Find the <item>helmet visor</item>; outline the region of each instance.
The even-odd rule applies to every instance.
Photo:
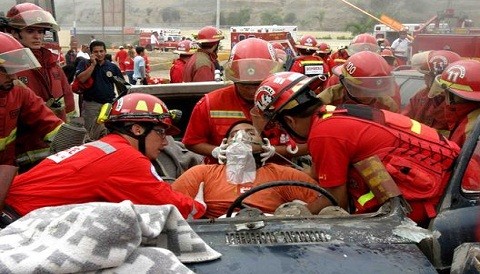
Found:
[[[342,82],[351,95],[355,97],[362,98],[368,97],[372,98],[386,96],[394,96],[396,86],[395,82],[395,78],[392,74],[391,76],[371,77],[357,77],[355,78],[350,76],[344,77]]]
[[[26,48],[19,49],[0,54],[0,69],[4,72],[10,75],[23,71],[42,67],[30,49]]]
[[[281,62],[265,59],[243,59],[241,60],[236,60],[226,63],[224,67],[226,77],[234,82],[247,83],[259,83],[271,74],[282,71],[282,64]]]
[[[26,11],[14,16],[14,17],[9,18],[9,25],[14,28],[22,29],[30,26],[41,27],[54,30],[59,32],[60,29],[53,16],[49,12],[42,10],[33,10],[29,11]]]
[[[352,44],[348,46],[347,51],[349,55],[350,56],[351,56],[356,53],[364,51],[369,51],[379,53],[380,51],[380,46],[376,45],[378,44],[364,43],[355,43],[357,44]]]

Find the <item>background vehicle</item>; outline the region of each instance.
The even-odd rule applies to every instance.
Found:
[[[236,26],[230,28],[231,42],[231,49],[237,43],[245,39],[250,38],[257,38],[265,40],[271,42],[277,42],[283,45],[284,48],[287,53],[292,56],[296,56],[297,52],[295,46],[295,42],[297,38],[297,32],[298,28],[295,26],[279,26],[273,25],[271,26]]]
[[[139,45],[145,48],[150,51],[152,50],[150,42],[150,38],[153,32],[153,31],[157,31],[160,35],[161,32],[163,34],[158,37],[159,42],[157,47],[155,49],[166,51],[173,50],[177,48],[178,44],[182,39],[181,32],[179,29],[141,29],[139,36]]]

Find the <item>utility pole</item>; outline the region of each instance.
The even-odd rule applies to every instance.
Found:
[[[216,3],[216,28],[219,29],[220,27],[220,0],[217,0]]]

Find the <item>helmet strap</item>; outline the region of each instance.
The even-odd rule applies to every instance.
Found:
[[[123,126],[112,125],[111,128],[112,130],[129,136],[137,140],[138,142],[138,149],[144,156],[146,152],[146,144],[145,140],[147,135],[151,132],[154,126],[153,124],[149,123],[144,123],[140,125],[145,129],[143,133],[139,135],[134,134],[131,129],[133,125],[134,124],[128,123],[126,124],[121,125]]]

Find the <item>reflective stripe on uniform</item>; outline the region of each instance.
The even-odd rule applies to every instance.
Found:
[[[14,128],[9,135],[3,138],[0,138],[0,151],[1,151],[5,150],[7,146],[11,143],[15,141],[16,137],[17,128]]]
[[[422,127],[420,123],[418,121],[411,119],[412,125],[410,129],[413,132],[417,134],[420,134],[421,132],[421,127]]]
[[[105,142],[101,141],[95,141],[89,143],[85,145],[88,146],[92,146],[97,148],[101,150],[107,154],[110,154],[116,151],[116,148],[109,144]]]
[[[364,205],[375,197],[372,191],[370,191],[370,192],[363,195],[358,198],[357,201],[361,206],[365,206]]]
[[[44,137],[44,141],[52,142],[53,139],[58,132],[63,123],[62,123],[59,125],[54,129],[50,132],[45,135]]]
[[[323,61],[317,60],[303,60],[305,61],[300,61],[300,63],[302,66],[309,65],[323,65]]]
[[[211,110],[210,113],[210,117],[213,118],[235,118],[237,119],[246,118],[243,112],[241,111],[236,111],[218,110]]]
[[[333,114],[333,112],[336,108],[336,106],[330,105],[326,105],[325,108],[326,112],[327,113],[323,114],[322,119],[325,119],[331,117]]]

